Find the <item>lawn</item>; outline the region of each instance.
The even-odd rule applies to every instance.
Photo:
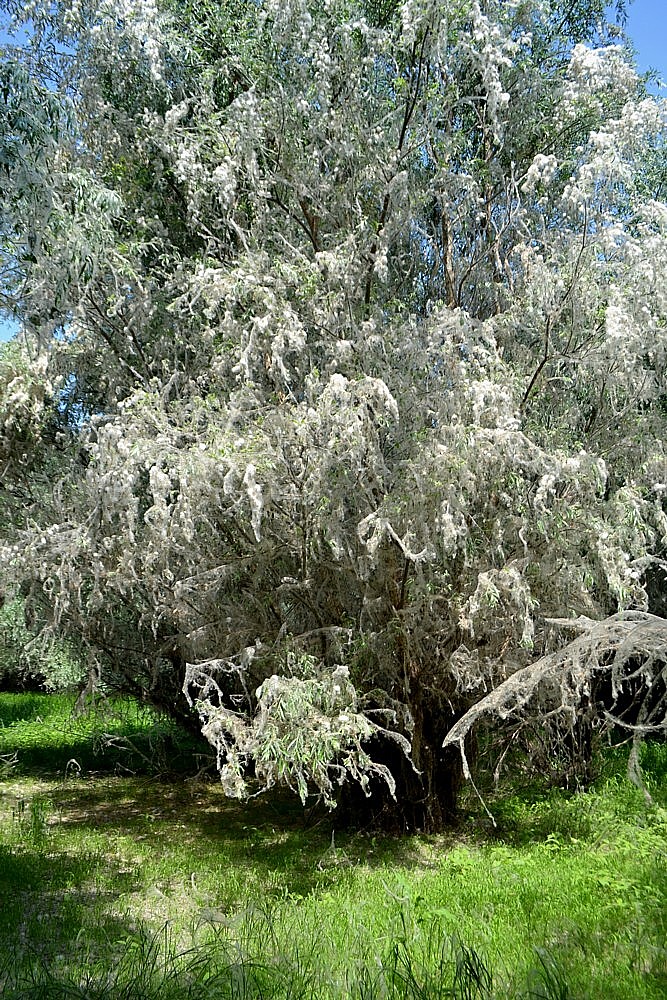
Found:
[[[187,741],[145,709],[122,703],[113,714],[71,720],[71,700],[58,696],[0,695],[0,990],[6,998],[290,998],[396,998],[656,1000],[667,993],[667,745],[653,742],[644,749],[643,762],[654,805],[625,779],[621,751],[607,753],[598,783],[586,793],[537,790],[499,794],[491,804],[497,827],[471,801],[459,828],[445,836],[395,838],[369,830],[344,832],[334,814],[303,810],[292,798],[276,795],[240,805],[225,798],[217,782],[178,776]]]

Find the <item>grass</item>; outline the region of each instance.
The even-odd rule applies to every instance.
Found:
[[[530,997],[545,1000],[656,1000],[667,994],[667,745],[655,743],[645,748],[643,765],[656,805],[647,809],[642,794],[624,779],[622,758],[609,754],[600,782],[589,792],[570,795],[532,790],[499,798],[492,806],[498,827],[492,829],[480,812],[471,811],[457,832],[445,836],[395,838],[337,830],[334,816],[306,815],[291,799],[279,795],[240,805],[225,799],[218,784],[197,781],[163,782],[145,774],[116,774],[103,756],[91,754],[93,768],[44,770],[50,740],[57,741],[59,763],[67,756],[65,702],[34,703],[43,722],[41,751],[8,767],[0,792],[0,992],[7,998],[138,998],[308,998],[510,1000]],[[10,717],[7,696],[0,696],[3,739],[28,714],[26,703]]]
[[[96,771],[113,771],[117,773],[178,772],[192,767],[192,754],[201,748],[169,720],[159,716],[150,708],[130,700],[110,699],[99,703],[93,711],[76,713],[74,695],[36,693],[14,694],[0,693],[0,765],[15,756],[17,765],[23,773],[40,774],[90,773]]]

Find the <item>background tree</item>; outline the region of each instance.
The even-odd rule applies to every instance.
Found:
[[[18,303],[30,348],[51,379],[50,407],[68,441],[66,472],[57,486],[23,505],[22,523],[7,533],[3,565],[50,614],[55,627],[87,644],[105,680],[193,721],[181,685],[197,708],[229,794],[244,796],[249,776],[335,801],[338,784],[354,778],[365,792],[389,790],[402,824],[435,829],[452,816],[462,772],[456,747],[441,748],[449,728],[480,698],[561,639],[544,621],[646,607],[645,572],[664,543],[667,208],[664,203],[664,103],[648,97],[621,45],[608,43],[601,2],[416,0],[406,3],[166,3],[93,1],[32,7],[32,45],[11,55],[57,91],[70,110],[67,127],[58,132],[38,248],[25,265]]]

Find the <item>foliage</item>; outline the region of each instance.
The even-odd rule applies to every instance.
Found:
[[[38,244],[23,258],[15,302],[24,324],[26,387],[48,376],[43,434],[27,403],[6,429],[12,456],[23,427],[44,442],[35,471],[9,465],[5,493],[20,515],[6,531],[2,565],[53,627],[82,643],[96,679],[197,723],[180,691],[184,682],[215,747],[227,791],[246,796],[249,776],[326,797],[346,778],[375,795],[396,789],[401,824],[436,829],[453,814],[461,773],[455,750],[441,750],[448,729],[484,695],[565,639],[546,619],[606,616],[647,604],[645,573],[665,552],[667,337],[664,101],[648,97],[599,0],[348,2],[178,3],[167,0],[59,0],[35,6],[4,0],[1,7],[31,29],[27,45],[7,47],[6,60],[23,68],[17,103],[29,110],[47,82],[62,111],[17,148],[6,182],[16,202],[26,170],[49,178]]]
[[[283,782],[293,788],[306,804],[309,778],[315,783],[327,805],[335,805],[333,775],[341,785],[347,777],[355,778],[365,790],[372,775],[380,777],[394,796],[396,784],[389,768],[372,760],[361,743],[380,732],[394,739],[409,758],[411,744],[399,734],[391,733],[358,712],[357,697],[346,667],[336,667],[331,673],[318,671],[316,663],[305,661],[307,677],[292,676],[287,678],[274,675],[266,679],[257,691],[257,713],[249,726],[239,714],[223,707],[223,693],[201,666],[188,668],[185,688],[199,688],[197,706],[203,721],[202,733],[217,750],[219,770],[223,787],[232,797],[243,798],[248,794],[244,775],[250,760],[254,760],[254,772],[266,789]]]
[[[51,173],[61,127],[65,124],[65,107],[56,94],[32,75],[28,67],[12,56],[11,52],[3,53],[0,68],[0,269],[0,306],[4,311],[16,308],[20,284],[28,267],[35,262],[43,229],[52,209]]]
[[[42,686],[48,690],[56,691],[71,690],[81,684],[85,677],[85,668],[77,651],[71,644],[50,638],[46,632],[30,630],[26,625],[24,601],[19,598],[4,602],[0,610],[0,686],[5,690],[26,687]]]

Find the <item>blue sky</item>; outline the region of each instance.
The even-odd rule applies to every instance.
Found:
[[[637,51],[637,63],[640,71],[651,69],[657,70],[662,80],[667,84],[667,0],[635,0],[630,6],[626,32],[633,42]],[[14,325],[0,317],[0,341],[9,339],[15,331]]]
[[[627,27],[627,33],[634,43],[637,53],[637,61],[640,72],[651,68],[658,70],[663,81],[667,82],[667,0],[636,0],[630,6]]]

